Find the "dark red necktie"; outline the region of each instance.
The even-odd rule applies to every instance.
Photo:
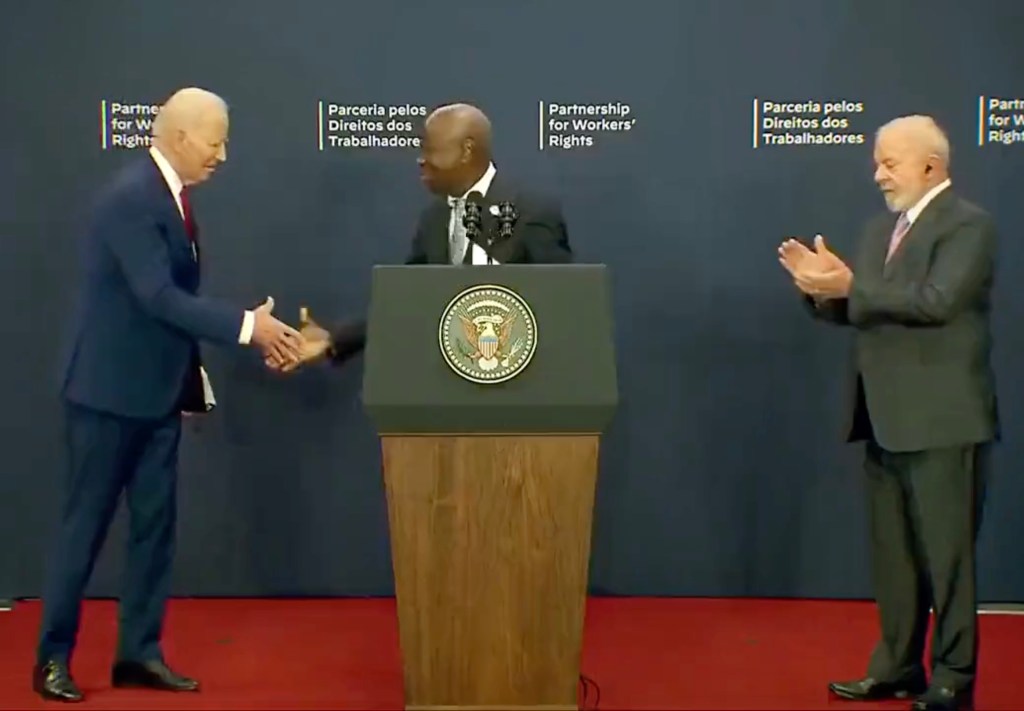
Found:
[[[180,197],[186,233],[191,242],[195,243],[196,239],[196,224],[190,206],[188,198],[188,192],[187,188],[181,188]]]

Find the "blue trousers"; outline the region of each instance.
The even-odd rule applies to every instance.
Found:
[[[123,490],[130,518],[119,609],[118,661],[146,661],[162,659],[160,640],[170,586],[175,537],[177,464],[181,429],[180,413],[153,420],[128,419],[68,404],[66,411],[66,446],[68,477],[58,532],[43,592],[43,614],[37,653],[39,663],[54,660],[70,663],[79,627],[82,598]]]

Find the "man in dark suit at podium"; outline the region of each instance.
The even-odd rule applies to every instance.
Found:
[[[101,192],[81,245],[82,285],[75,304],[62,388],[68,473],[54,550],[43,592],[43,612],[32,688],[45,699],[74,702],[84,698],[69,671],[78,632],[82,597],[123,490],[131,520],[121,588],[117,657],[112,670],[112,684],[175,691],[195,691],[199,683],[172,671],[164,661],[160,643],[173,559],[178,450],[182,412],[204,412],[214,404],[213,394],[200,359],[199,340],[224,346],[257,345],[266,357],[283,360],[298,356],[300,333],[271,316],[272,300],[253,310],[199,295],[201,253],[198,226],[189,205],[188,187],[205,181],[226,158],[228,119],[224,101],[201,89],[183,89],[166,101],[154,123],[152,148],[117,174]]]
[[[492,141],[490,120],[477,108],[463,103],[438,108],[426,119],[421,155],[418,161],[422,180],[428,190],[439,198],[421,213],[407,264],[483,264],[490,263],[545,264],[567,263],[572,261],[565,222],[558,204],[554,199],[521,188],[497,171],[492,159]],[[474,193],[480,193],[484,208],[480,242],[469,244],[462,219],[466,210],[467,198]],[[518,215],[511,238],[505,240],[497,239],[488,247],[487,238],[496,236],[498,205],[505,201],[512,202]]]
[[[945,711],[972,706],[978,651],[975,543],[981,521],[990,446],[1000,436],[991,353],[990,313],[997,237],[991,216],[955,193],[948,176],[949,146],[944,134],[929,117],[913,116],[894,120],[879,130],[875,146],[876,178],[890,211],[869,222],[851,269],[818,238],[814,252],[794,240],[783,243],[779,254],[815,317],[855,328],[855,373],[848,439],[866,441],[865,466],[870,522],[872,570],[882,632],[863,678],[830,683],[830,691],[840,698],[861,701],[917,696],[912,708]],[[926,678],[924,656],[930,606],[935,609],[931,681]]]
[[[498,171],[493,163],[491,122],[481,110],[468,104],[452,104],[435,109],[426,119],[419,163],[422,183],[437,197],[420,215],[406,264],[456,264],[469,265],[498,264],[561,264],[573,262],[566,224],[557,199],[521,187]],[[365,348],[365,321],[353,321],[328,330],[307,319],[301,329],[307,341],[302,362],[313,361],[326,355],[336,362],[344,361]],[[481,227],[476,241],[470,240],[463,219],[473,201],[481,206]],[[500,237],[500,207],[501,203],[511,203],[516,214],[510,237]]]

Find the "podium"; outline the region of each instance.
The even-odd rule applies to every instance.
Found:
[[[600,435],[611,420],[618,401],[607,269],[602,265],[537,265],[465,266],[375,266],[372,278],[363,389],[364,407],[380,435],[407,709],[576,709]]]

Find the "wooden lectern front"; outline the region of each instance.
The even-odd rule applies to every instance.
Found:
[[[407,709],[576,709],[599,443],[618,401],[606,269],[600,265],[471,267],[378,267],[374,269],[363,399],[381,437]]]

